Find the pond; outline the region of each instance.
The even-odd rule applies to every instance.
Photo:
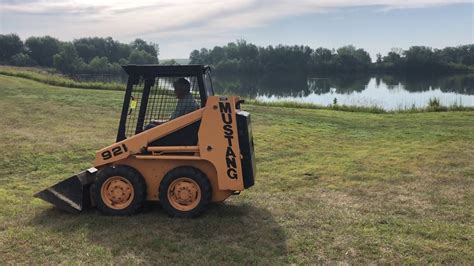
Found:
[[[388,110],[395,110],[425,107],[430,99],[436,98],[440,100],[441,104],[447,106],[453,105],[474,106],[474,74],[425,76],[360,75],[348,75],[308,77],[297,75],[268,75],[260,77],[230,76],[214,75],[214,86],[216,93],[228,95],[239,95],[245,98],[250,98],[262,101],[287,101],[309,103],[326,106],[336,103],[340,105],[363,106],[376,106]]]

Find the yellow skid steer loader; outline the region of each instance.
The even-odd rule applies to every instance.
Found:
[[[90,207],[95,207],[107,215],[130,215],[138,212],[146,201],[159,201],[164,209],[169,215],[177,217],[194,217],[202,213],[210,202],[220,202],[235,194],[253,185],[256,172],[250,114],[240,109],[242,100],[235,96],[214,96],[210,68],[202,65],[166,66],[158,65],[128,65],[123,67],[128,76],[128,81],[123,104],[116,142],[109,146],[97,151],[93,167],[42,191],[38,192],[35,196],[51,203],[60,209],[71,212],[79,212]]]

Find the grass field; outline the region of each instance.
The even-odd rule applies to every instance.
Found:
[[[122,263],[269,264],[338,262],[361,263],[439,263],[470,264],[474,259],[474,111],[380,114],[244,105],[252,113],[258,172],[255,186],[222,204],[215,205],[199,219],[186,220],[169,218],[156,203],[149,205],[143,214],[130,217],[104,217],[92,210],[79,216],[60,212],[48,204],[32,197],[34,193],[90,166],[95,150],[114,142],[123,92],[76,89],[56,87],[16,77],[0,75],[0,234],[0,263],[52,264],[61,263]]]
[[[109,90],[125,90],[125,84],[121,84],[112,82],[107,83],[105,82],[79,82],[60,74],[57,70],[51,69],[46,69],[35,67],[19,67],[3,65],[0,65],[0,75],[16,77],[28,79],[55,86],[62,86],[72,88],[94,89]]]

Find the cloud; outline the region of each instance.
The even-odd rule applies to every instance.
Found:
[[[413,8],[460,3],[473,3],[469,0],[361,0],[357,1],[349,0],[232,0],[225,1],[195,0],[143,0],[137,1],[111,0],[2,0],[0,7],[2,23],[13,29],[18,25],[25,25],[22,29],[24,35],[41,35],[48,34],[64,39],[71,39],[83,36],[113,36],[120,39],[131,39],[135,37],[160,36],[160,38],[215,38],[215,36],[226,36],[230,33],[247,28],[260,27],[281,19],[288,17],[321,12],[329,12],[340,8],[373,7],[378,10],[385,11],[390,9]]]

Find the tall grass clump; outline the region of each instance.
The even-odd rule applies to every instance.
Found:
[[[451,109],[446,106],[442,105],[439,98],[434,97],[429,99],[427,105],[423,110],[423,111],[432,112],[437,112],[448,111]]]
[[[430,109],[437,111],[438,110],[442,108],[443,108],[443,107],[440,102],[440,99],[435,97],[434,98],[430,98],[428,102],[427,108]]]

